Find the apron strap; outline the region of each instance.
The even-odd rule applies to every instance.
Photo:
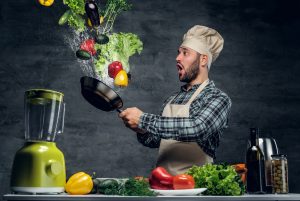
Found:
[[[204,81],[198,88],[187,103],[187,105],[192,103],[194,100],[201,92],[208,84],[209,83],[209,79],[208,79]]]
[[[194,93],[190,99],[185,105],[187,105],[191,104],[198,95],[198,94],[202,93],[201,92],[206,86],[209,82],[209,79],[208,79],[204,81],[198,88]],[[172,97],[171,100],[165,105],[170,104],[171,104],[171,103],[177,96],[178,95],[174,95],[173,99]]]

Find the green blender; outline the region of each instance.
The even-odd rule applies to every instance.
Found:
[[[11,178],[11,191],[18,193],[30,193],[34,194],[41,193],[59,193],[64,192],[64,187],[66,180],[66,173],[64,157],[63,153],[57,148],[55,141],[56,137],[63,132],[64,123],[65,105],[63,101],[63,94],[56,91],[44,89],[33,89],[25,92],[24,101],[25,113],[25,143],[23,147],[17,151],[13,162]]]

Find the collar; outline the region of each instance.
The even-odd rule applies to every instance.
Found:
[[[181,91],[187,92],[193,90],[191,91],[196,91],[201,84],[196,84],[192,86],[188,91],[187,88],[187,84],[184,85],[180,87],[181,89]],[[208,85],[206,85],[206,87],[204,89],[208,87],[214,87],[215,85],[214,81],[210,80],[209,81]]]
[[[186,84],[182,86],[181,87],[181,91],[187,92],[192,90],[196,90],[201,84],[196,84],[192,86],[189,90],[187,90],[187,86],[189,85]]]
[[[192,90],[193,91],[197,90],[198,88],[202,83],[200,84],[196,84],[192,86],[188,91],[187,88],[187,84],[186,84],[182,86],[181,87],[181,91],[187,92]],[[211,79],[208,84],[205,88],[209,86],[214,86],[214,83]]]

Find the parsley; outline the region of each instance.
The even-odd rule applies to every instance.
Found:
[[[155,196],[156,194],[154,191],[150,190],[150,188],[149,183],[144,180],[138,180],[133,178],[129,178],[131,179],[127,180],[124,186],[124,190],[123,195],[128,196]]]
[[[106,22],[102,33],[105,34],[109,33],[112,29],[116,18],[122,11],[126,11],[131,9],[132,5],[132,4],[127,3],[127,1],[125,0],[107,0],[106,6],[105,7],[105,11],[101,13],[104,17],[105,22]]]

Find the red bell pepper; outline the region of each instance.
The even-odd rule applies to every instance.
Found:
[[[151,173],[152,177],[153,177],[158,180],[161,184],[168,185],[172,185],[173,183],[173,177],[172,175],[168,173],[166,169],[162,167],[158,167],[153,170],[152,171]]]
[[[80,49],[83,50],[87,51],[88,52],[93,56],[96,55],[96,51],[94,47],[95,43],[96,42],[92,39],[88,39],[84,41],[83,41],[80,46]]]
[[[173,189],[173,186],[171,185],[165,185],[160,183],[160,181],[155,178],[151,175],[149,179],[149,183],[151,188],[154,189],[165,190],[169,190]]]
[[[109,77],[114,78],[115,78],[118,73],[122,70],[123,70],[123,67],[121,62],[117,61],[113,61],[110,65],[109,63],[108,69],[108,73]]]

